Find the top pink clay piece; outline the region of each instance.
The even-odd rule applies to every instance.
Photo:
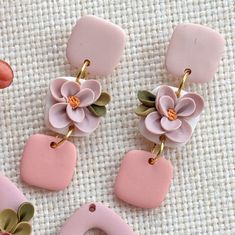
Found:
[[[179,24],[175,29],[171,38],[169,46],[167,51],[166,58],[166,67],[169,73],[171,73],[174,77],[179,78],[183,74],[185,69],[187,68],[191,69],[192,73],[191,73],[188,81],[198,83],[204,83],[209,81],[212,79],[218,68],[219,63],[224,51],[224,47],[225,41],[221,35],[217,32],[207,27],[201,25],[193,24]]]
[[[86,59],[91,62],[88,68],[88,72],[92,75],[107,75],[111,74],[119,62],[125,46],[125,34],[123,30],[118,26],[112,23],[106,21],[100,18],[93,16],[89,15],[81,18],[77,22],[68,41],[67,48],[67,58],[70,64],[78,68],[80,68]]]

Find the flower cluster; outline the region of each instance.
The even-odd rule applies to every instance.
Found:
[[[105,105],[109,103],[110,99],[109,93],[101,92],[101,86],[99,82],[95,80],[84,80],[80,84],[74,81],[70,81],[63,78],[59,78],[52,81],[50,85],[50,93],[53,99],[53,103],[49,110],[49,121],[51,126],[56,129],[62,129],[72,125],[80,132],[88,134],[94,131],[98,126],[100,121],[100,117],[106,115],[106,109]]]
[[[201,96],[195,93],[190,92],[178,98],[175,92],[171,87],[167,86],[161,86],[157,91],[155,95],[147,91],[141,91],[138,93],[138,97],[142,104],[136,109],[136,114],[143,117],[140,124],[140,131],[145,137],[153,142],[158,142],[160,136],[164,135],[167,139],[168,143],[180,143],[178,144],[186,143],[190,138],[192,134],[193,129],[192,128],[191,121],[200,115],[202,111],[204,106],[204,102]]]

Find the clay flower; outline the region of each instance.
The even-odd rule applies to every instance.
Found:
[[[184,95],[179,98],[177,98],[175,91],[171,87],[167,86],[162,86],[157,90],[156,95],[146,91],[141,91],[139,94],[139,98],[142,103],[136,111],[137,114],[146,117],[141,121],[140,128],[142,133],[145,137],[154,142],[158,142],[159,136],[164,135],[167,139],[168,143],[185,143],[189,140],[191,136],[193,131],[192,124],[192,120],[199,116],[203,110],[204,104],[202,97],[194,93],[188,93]]]
[[[53,99],[53,103],[49,110],[49,121],[52,127],[58,129],[65,128],[73,124],[77,130],[86,133],[90,133],[96,129],[100,121],[101,116],[105,115],[106,111],[105,105],[110,101],[110,96],[106,93],[101,93],[101,87],[99,82],[95,80],[86,80],[79,84],[75,81],[71,81],[61,78],[59,78],[52,81],[50,85],[50,92]]]
[[[30,223],[29,222],[32,218],[34,214],[34,208],[32,204],[28,203],[24,203],[19,206],[17,213],[11,209],[6,209],[1,212],[0,213],[0,235],[15,235],[13,234],[22,235],[30,235],[32,231],[32,228]]]

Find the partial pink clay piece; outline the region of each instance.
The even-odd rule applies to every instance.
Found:
[[[17,211],[18,207],[23,203],[28,201],[27,200],[20,190],[16,187],[14,183],[13,183],[6,177],[2,174],[0,172],[0,212],[5,209],[11,209],[15,211]]]
[[[201,25],[193,24],[179,24],[175,29],[171,38],[168,48],[166,56],[166,67],[169,73],[171,73],[175,78],[179,78],[183,74],[185,69],[187,68],[191,69],[192,73],[190,74],[189,81],[196,83],[204,83],[210,81],[213,77],[218,69],[219,63],[224,52],[225,41],[221,35],[217,32],[210,28]]]
[[[153,165],[149,163],[149,159],[155,156],[151,153],[146,151],[138,150],[134,150],[127,153],[122,162],[115,184],[115,193],[118,198],[132,205],[142,208],[155,208],[160,206],[162,202],[165,198],[169,190],[170,184],[173,177],[173,167],[170,161],[162,157]]]
[[[118,26],[114,24],[102,19],[95,16],[88,15],[81,18],[77,22],[68,41],[67,48],[67,52],[66,52],[69,63],[78,68],[80,68],[86,59],[91,62],[88,68],[88,72],[92,75],[107,75],[111,74],[119,62],[125,46],[125,34],[123,30]]]
[[[61,190],[67,187],[71,181],[73,176],[75,165],[76,167],[76,149],[75,145],[68,141],[66,141],[61,145],[56,148],[53,148],[49,145],[53,142],[58,142],[59,139],[54,137],[40,134],[37,134],[30,137],[26,143],[24,149],[20,167],[20,172],[22,180],[30,185],[45,189],[54,191]]]
[[[10,86],[11,82],[12,84],[13,78],[14,76],[13,71],[9,64],[6,62],[2,60],[0,60],[0,89],[6,88],[6,87]]]
[[[87,231],[91,229],[96,228],[103,230],[107,235],[134,235],[134,233],[130,227],[122,220],[120,216],[110,209],[106,207],[100,203],[90,203],[83,206],[79,209],[66,221],[59,234],[60,235],[84,235]]]

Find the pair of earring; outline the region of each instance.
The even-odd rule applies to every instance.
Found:
[[[115,192],[117,197],[130,204],[144,208],[154,208],[160,205],[168,192],[173,174],[173,168],[171,162],[162,156],[165,147],[176,147],[184,145],[188,142],[199,119],[204,106],[203,98],[198,94],[184,91],[183,89],[187,80],[197,83],[203,83],[211,80],[216,71],[224,49],[224,40],[219,34],[210,28],[194,24],[180,24],[176,28],[171,38],[166,57],[166,69],[176,78],[182,77],[178,88],[165,85],[157,87],[151,92],[145,90],[137,92],[141,104],[136,110],[136,114],[141,116],[140,125],[140,131],[142,135],[155,144],[151,152],[136,150],[127,153],[122,162],[115,184]],[[25,145],[20,167],[21,179],[31,185],[50,190],[61,190],[67,187],[71,181],[76,163],[76,148],[71,142],[67,141],[70,136],[85,136],[93,132],[98,126],[102,117],[106,112],[106,106],[110,100],[108,92],[102,92],[100,83],[96,80],[87,78],[96,75],[107,75],[111,73],[119,61],[125,46],[125,35],[122,29],[115,25],[94,16],[85,16],[78,21],[69,39],[67,47],[67,59],[73,66],[81,68],[77,77],[61,77],[51,81],[46,103],[45,122],[48,128],[59,134],[64,134],[63,138],[37,134],[30,137]]]

